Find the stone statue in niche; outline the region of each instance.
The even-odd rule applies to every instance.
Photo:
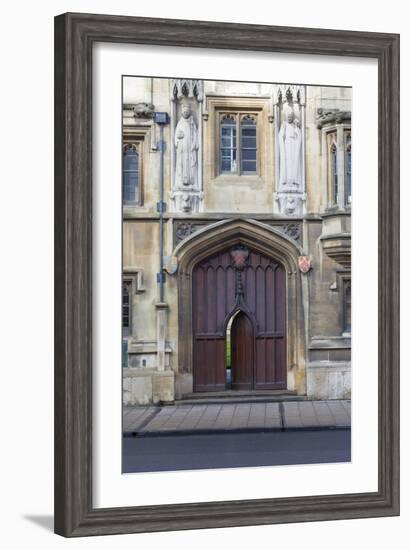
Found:
[[[299,122],[296,117],[292,107],[286,105],[285,110],[285,119],[282,124],[278,134],[279,144],[279,172],[280,186],[285,189],[294,190],[302,187],[302,134]]]
[[[198,135],[198,131],[192,115],[189,103],[183,102],[181,106],[181,117],[175,128],[175,187],[190,186],[196,186],[197,182],[198,164],[198,150],[199,146]]]

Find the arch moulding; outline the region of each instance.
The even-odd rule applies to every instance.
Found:
[[[298,244],[272,227],[255,220],[245,219],[231,219],[218,222],[198,231],[183,241],[174,249],[173,256],[177,259],[178,295],[178,363],[176,375],[176,398],[193,391],[192,375],[193,367],[192,302],[192,271],[196,264],[205,258],[237,244],[243,244],[256,251],[273,258],[283,265],[287,274],[286,288],[287,342],[287,384],[289,390],[294,390],[299,394],[306,393],[305,372],[305,317],[304,306],[307,302],[307,286],[302,279],[305,275],[300,273],[298,266],[298,257],[304,253]]]

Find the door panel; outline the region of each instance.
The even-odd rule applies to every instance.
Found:
[[[253,388],[254,356],[254,333],[252,324],[248,316],[241,311],[235,317],[232,323],[231,334],[232,358],[232,389],[243,390],[250,390]]]
[[[284,267],[275,260],[250,249],[246,265],[238,273],[233,265],[230,248],[203,260],[195,266],[192,275],[192,291],[193,365],[194,391],[219,391],[225,389],[226,367],[225,347],[226,327],[229,318],[239,309],[245,312],[237,315],[236,338],[238,349],[232,344],[232,354],[237,353],[241,367],[237,372],[235,388],[244,385],[249,389],[277,389],[286,388],[286,280]],[[252,365],[251,376],[244,363]],[[242,284],[238,288],[238,274]]]
[[[195,391],[200,391],[204,392],[211,391],[223,391],[225,388],[225,342],[224,338],[218,338],[212,337],[210,338],[201,338],[196,340],[195,347],[196,357],[194,375]]]

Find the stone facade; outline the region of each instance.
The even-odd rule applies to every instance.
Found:
[[[123,399],[125,404],[143,404],[173,401],[193,392],[192,365],[189,330],[190,271],[198,254],[217,248],[219,241],[234,242],[236,234],[245,242],[258,242],[260,248],[278,256],[287,269],[287,389],[308,398],[323,399],[345,399],[350,397],[351,324],[350,320],[351,272],[350,218],[351,202],[351,90],[347,88],[126,77],[123,83],[123,127],[124,155],[131,150],[132,162],[124,166],[123,185],[128,185],[123,208]],[[247,161],[245,148],[239,152],[232,147],[223,150],[220,129],[224,121],[229,128],[255,128],[256,152],[251,152],[252,161]],[[160,141],[161,130],[154,114],[168,113],[169,123],[163,126],[163,145]],[[159,276],[161,232],[163,247],[163,274]],[[161,165],[164,207],[160,213]],[[138,186],[134,195],[131,187],[136,181]],[[231,171],[222,170],[227,161]],[[163,297],[159,291],[163,277]]]

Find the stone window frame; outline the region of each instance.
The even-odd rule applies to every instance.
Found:
[[[343,269],[337,272],[337,287],[339,292],[340,300],[340,319],[341,335],[344,337],[351,337],[351,316],[350,319],[350,330],[348,330],[347,319],[346,288],[349,284],[351,288],[351,271]]]
[[[129,326],[126,330],[122,329],[123,338],[128,338],[133,336],[133,315],[135,311],[135,301],[134,296],[140,294],[144,293],[146,289],[143,284],[143,270],[139,268],[132,266],[126,266],[123,268],[122,285],[123,288],[124,284],[128,285],[130,289],[129,302]]]
[[[323,202],[323,211],[350,211],[352,201],[348,201],[346,190],[347,174],[347,136],[351,136],[351,123],[336,123],[338,124],[327,125],[321,128],[322,136],[323,166],[323,178],[324,182],[323,191],[324,195]],[[333,192],[333,185],[331,165],[331,147],[335,144],[337,157],[337,175],[338,195],[336,201]],[[335,135],[335,139],[331,138]]]
[[[204,160],[205,182],[210,179],[226,183],[250,181],[267,178],[266,159],[270,151],[273,156],[273,139],[271,144],[268,144],[269,126],[272,122],[272,98],[268,96],[251,97],[247,96],[222,96],[207,94],[206,99],[206,110],[203,116],[205,122],[204,127]],[[256,174],[220,173],[220,119],[222,115],[238,114],[245,115],[257,116],[257,130],[256,134],[257,148],[257,169]]]
[[[326,174],[327,182],[327,200],[328,208],[338,207],[338,200],[340,193],[338,182],[339,176],[338,172],[339,162],[338,154],[337,131],[332,131],[326,133],[327,161],[327,170]]]
[[[258,130],[259,125],[259,115],[258,111],[245,110],[247,111],[228,109],[230,110],[218,110],[218,127],[217,138],[218,142],[217,149],[217,168],[219,176],[241,176],[260,176],[260,167],[259,142],[260,138]],[[221,139],[222,138],[221,133],[222,122],[227,117],[234,117],[236,130],[236,156],[237,166],[235,172],[226,172],[222,171],[221,162],[221,155],[220,153],[222,148]],[[242,121],[248,117],[255,120],[256,138],[256,172],[244,172],[241,167],[242,161]]]
[[[149,163],[147,163],[150,145],[147,136],[151,129],[151,126],[123,126],[122,153],[122,161],[121,176],[123,173],[123,152],[125,148],[131,146],[137,148],[139,155],[139,189],[138,200],[134,201],[129,201],[123,202],[123,206],[128,207],[142,207],[144,204],[144,185],[148,178],[147,172]]]
[[[128,278],[123,278],[122,283],[122,301],[121,299],[122,307],[122,334],[123,338],[128,337],[132,334],[132,320],[133,302],[132,298],[133,294],[132,289],[132,279]],[[128,326],[124,326],[124,290],[126,287],[128,294]]]
[[[350,206],[352,201],[352,178],[351,165],[352,151],[351,134],[351,130],[344,130],[344,138],[345,160],[345,204]],[[348,194],[347,177],[348,174],[350,174],[350,195]],[[348,154],[350,151],[350,173],[348,170]]]
[[[351,335],[351,281],[351,277],[344,277],[343,280],[342,297],[343,295],[342,303],[343,301],[343,335]],[[348,311],[347,294],[347,287],[350,287],[350,314],[348,317],[347,309]],[[347,321],[349,317],[349,322]]]
[[[122,172],[123,181],[122,198],[123,204],[141,204],[141,169],[142,165],[141,158],[141,142],[136,140],[132,143],[125,143],[123,146],[123,152],[122,161],[123,165]],[[137,158],[137,170],[135,171],[137,176],[136,183],[134,191],[138,198],[137,200],[130,200],[125,198],[125,187],[124,183],[125,163],[125,158],[127,155],[127,153],[130,149],[134,151]]]

